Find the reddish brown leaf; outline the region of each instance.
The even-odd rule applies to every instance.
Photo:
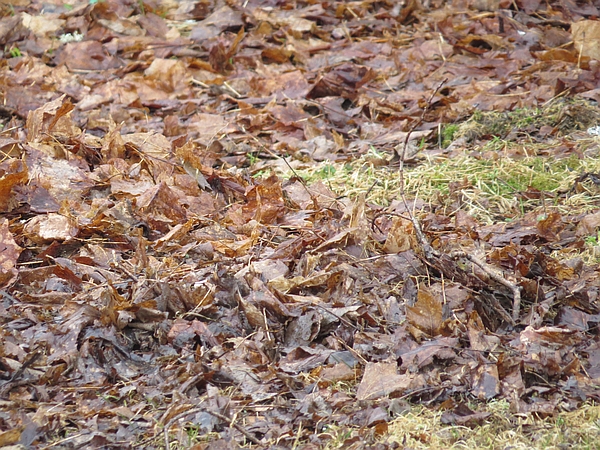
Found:
[[[137,207],[141,215],[156,229],[162,232],[166,232],[168,224],[175,224],[183,221],[186,217],[186,212],[180,205],[180,201],[176,193],[163,182],[140,195],[137,200]]]
[[[374,77],[374,73],[367,67],[345,63],[335,68],[320,79],[312,88],[307,95],[308,98],[316,98],[332,96],[342,96],[346,98],[354,99],[358,94],[357,90],[368,82]]]
[[[247,204],[243,207],[244,215],[249,219],[253,219],[260,223],[269,224],[273,224],[282,216],[285,209],[283,197],[283,193],[281,187],[281,182],[276,176],[271,176],[265,180],[249,188],[246,194],[248,200]]]
[[[86,41],[84,42],[74,42],[66,44],[55,56],[55,61],[57,65],[64,64],[71,70],[101,70],[114,69],[123,65],[116,57],[110,55],[110,53],[99,41]]]
[[[27,167],[23,161],[15,159],[10,159],[0,163],[0,211],[9,212],[17,206],[17,200],[12,193],[13,189],[17,186],[25,184],[28,180],[28,172]]]

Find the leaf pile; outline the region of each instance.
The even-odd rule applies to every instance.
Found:
[[[343,448],[359,448],[386,433],[388,421],[402,412],[405,400],[442,406],[447,423],[476,424],[486,417],[463,404],[466,399],[507,398],[514,412],[547,415],[599,398],[600,350],[597,337],[599,276],[578,259],[560,260],[549,255],[583,248],[585,237],[598,233],[600,213],[561,215],[545,208],[543,191],[523,193],[540,199],[539,206],[512,223],[480,224],[460,208],[461,193],[475,180],[455,180],[442,203],[409,200],[424,235],[407,216],[407,205],[395,198],[385,210],[369,203],[366,193],[350,200],[319,182],[308,185],[297,176],[285,181],[268,172],[268,167],[296,167],[325,160],[351,160],[373,147],[397,161],[409,131],[415,159],[419,142],[437,153],[438,125],[468,118],[476,111],[504,111],[541,105],[559,96],[598,100],[598,65],[590,45],[600,12],[591,2],[487,1],[376,2],[150,1],[49,2],[22,0],[1,7],[0,40],[5,51],[1,66],[0,258],[1,317],[0,372],[0,444],[63,448],[157,448],[189,445],[190,430],[215,447],[320,448],[332,440],[330,425],[354,428]],[[565,126],[525,127],[520,131],[537,140],[560,139],[574,153],[577,144],[563,136]],[[565,107],[573,131],[594,125]]]

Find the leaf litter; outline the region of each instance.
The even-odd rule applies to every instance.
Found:
[[[598,8],[586,2],[355,2],[349,3],[179,2],[84,2],[47,4],[27,0],[1,7],[0,39],[3,43],[0,171],[1,249],[0,444],[37,448],[325,448],[393,448],[411,442],[436,446],[435,437],[421,431],[390,433],[411,405],[421,404],[444,424],[484,428],[498,403],[512,414],[501,416],[511,425],[522,416],[544,418],[580,411],[598,400],[600,368],[597,264],[584,253],[598,236],[597,138],[585,131],[597,122],[596,58],[584,36],[594,36]],[[444,127],[460,123],[455,133],[445,132],[449,145],[442,147]],[[457,171],[437,174],[438,167],[453,164]],[[522,175],[511,172],[511,163],[521,164]],[[557,163],[572,171],[554,175]]]

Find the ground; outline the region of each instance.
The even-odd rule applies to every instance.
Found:
[[[482,448],[600,448],[600,346],[598,342],[600,235],[599,93],[598,8],[590,2],[488,1],[326,2],[248,1],[17,1],[1,4],[0,209],[0,446],[16,448],[250,448],[293,449]]]

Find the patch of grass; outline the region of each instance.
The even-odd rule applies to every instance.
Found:
[[[215,432],[206,433],[201,430],[199,426],[189,423],[179,428],[173,426],[169,433],[170,437],[169,447],[173,450],[179,450],[188,449],[196,445],[206,444],[214,440],[219,439],[219,434]],[[155,444],[159,444],[158,440]]]
[[[472,141],[485,135],[489,135],[503,138],[510,133],[526,133],[535,132],[544,127],[556,128],[562,135],[578,130],[584,130],[598,123],[599,115],[598,108],[589,102],[581,99],[558,99],[554,101],[537,108],[524,108],[506,112],[484,111],[476,111],[471,118],[458,126],[453,138],[465,137],[467,141]]]
[[[14,46],[9,50],[9,54],[11,58],[21,57],[22,55],[22,53],[18,47]]]
[[[600,264],[600,230],[594,235],[588,236],[584,238],[585,246],[576,256],[580,257],[585,264],[591,265],[595,265]],[[563,254],[561,255],[559,254],[563,259],[566,256]],[[557,257],[557,255],[553,255],[551,256]]]
[[[417,197],[428,203],[447,208],[446,214],[451,215],[458,206],[484,224],[515,219],[534,209],[547,209],[571,215],[590,211],[600,206],[600,188],[590,183],[585,185],[586,191],[577,193],[570,191],[580,173],[600,171],[600,159],[579,159],[575,157],[556,160],[537,156],[518,159],[505,158],[487,159],[464,156],[459,158],[425,160],[416,166],[405,168],[405,191],[408,198]],[[352,198],[369,191],[368,201],[386,207],[394,200],[400,198],[400,179],[397,168],[373,165],[369,160],[373,155],[365,156],[344,164],[336,163],[296,170],[309,184],[324,179],[337,194]],[[544,193],[535,198],[528,198],[527,193],[530,187]],[[286,172],[284,177],[293,175]]]
[[[460,449],[479,450],[513,449],[526,450],[551,450],[566,449],[585,450],[600,449],[600,406],[588,404],[575,411],[560,413],[556,416],[542,419],[529,415],[511,413],[508,401],[498,400],[479,407],[477,411],[491,413],[479,426],[446,425],[441,422],[443,411],[437,411],[420,406],[414,406],[389,423],[388,432],[380,436],[370,436],[371,440],[400,448],[442,450],[456,450]],[[334,425],[330,425],[320,430],[319,437],[329,441],[325,448],[329,450],[346,448],[350,440],[356,440],[358,435],[364,436],[364,430]]]
[[[595,235],[589,236],[584,239],[584,240],[587,245],[594,246],[598,246],[600,241],[600,231]]]
[[[346,441],[352,437],[354,430],[348,428],[335,425],[325,425],[321,431],[319,435],[323,440],[328,440],[328,445],[324,448],[329,449],[341,449],[345,447]]]
[[[335,176],[336,172],[336,168],[334,165],[330,164],[326,164],[319,169],[315,172],[316,178],[317,179],[329,179]]]
[[[397,442],[406,448],[421,449],[553,449],[600,449],[600,407],[593,404],[586,405],[576,411],[559,413],[556,417],[540,419],[530,415],[516,415],[511,413],[509,403],[505,400],[497,400],[479,408],[492,414],[481,425],[473,428],[455,425],[445,425],[441,423],[442,411],[433,411],[429,409],[417,407],[390,423],[389,434],[386,438],[387,443]]]

